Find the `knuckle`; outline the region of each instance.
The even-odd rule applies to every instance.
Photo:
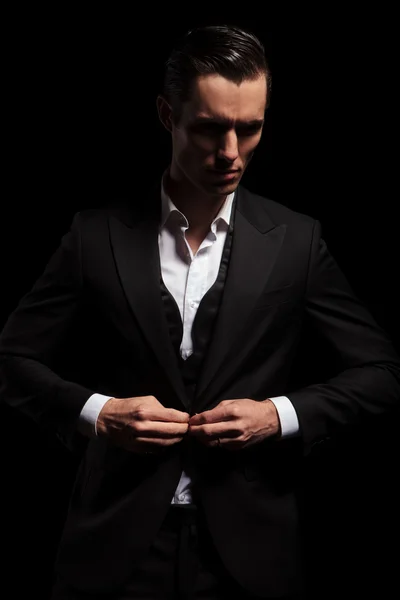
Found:
[[[239,407],[235,404],[232,404],[232,405],[229,410],[230,415],[234,416],[235,417],[239,417],[240,415],[240,411]]]
[[[139,420],[144,420],[146,417],[146,410],[143,406],[139,406],[135,412],[135,418]]]

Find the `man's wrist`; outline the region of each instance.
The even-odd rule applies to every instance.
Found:
[[[281,425],[278,411],[275,405],[271,399],[268,398],[260,402],[266,405],[267,409],[268,424],[271,430],[271,436],[281,437]]]
[[[274,396],[267,399],[265,402],[270,401],[274,406],[277,412],[280,425],[280,434],[281,438],[285,438],[300,435],[299,427],[299,423],[296,411],[290,399],[286,396]]]
[[[96,432],[98,436],[105,435],[107,431],[107,420],[110,414],[112,415],[113,411],[113,406],[119,399],[112,397],[106,401],[98,415],[96,422]]]
[[[97,419],[106,402],[110,399],[110,396],[106,396],[95,392],[86,402],[80,414],[78,425],[80,431],[89,437],[97,437]]]

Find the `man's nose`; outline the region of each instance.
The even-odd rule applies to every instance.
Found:
[[[238,155],[238,143],[237,136],[235,131],[229,131],[224,134],[221,138],[220,143],[218,150],[218,159],[227,161],[228,162],[233,162],[237,159]]]

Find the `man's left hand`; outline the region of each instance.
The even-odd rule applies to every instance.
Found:
[[[275,406],[271,400],[259,401],[246,398],[244,399],[225,400],[212,409],[191,416],[189,420],[189,426],[187,434],[195,436],[200,442],[210,447],[220,446],[228,450],[238,450],[260,442],[269,437],[279,435],[280,431],[279,417]]]

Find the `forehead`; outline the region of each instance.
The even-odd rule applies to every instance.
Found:
[[[264,74],[255,80],[246,80],[238,84],[219,75],[205,75],[197,78],[193,83],[191,97],[185,108],[188,116],[192,117],[199,116],[210,116],[216,115],[232,120],[251,120],[257,118],[263,118],[266,106],[267,84]]]

